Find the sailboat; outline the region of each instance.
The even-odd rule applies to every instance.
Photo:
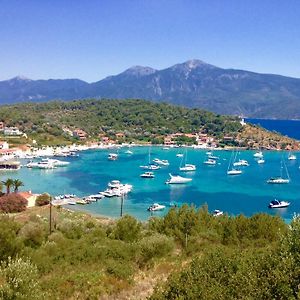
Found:
[[[196,170],[196,166],[192,164],[188,164],[187,161],[187,151],[186,149],[184,159],[182,159],[180,168],[179,169],[180,171],[185,172],[195,171]],[[182,165],[184,160],[184,163],[185,161],[184,165]]]
[[[148,165],[144,165],[140,166],[140,168],[148,170],[156,170],[160,169],[160,166],[151,163],[151,147],[149,147],[148,158]]]
[[[230,159],[227,171],[227,175],[238,175],[242,174],[242,170],[239,169],[239,166],[235,166],[235,164],[237,156],[237,152],[233,151],[235,152],[232,152],[231,159]]]
[[[297,159],[296,155],[295,155],[290,152],[289,151],[288,160],[296,160]]]
[[[239,159],[237,160],[233,163],[234,168],[235,167],[240,166],[249,166],[249,164],[247,160],[243,159]],[[238,152],[237,155],[240,155],[240,152]]]
[[[290,182],[290,179],[288,171],[285,163],[282,157],[280,171],[280,176],[274,177],[272,177],[269,179],[267,181],[268,184],[286,184]],[[286,176],[286,178],[283,177],[283,170],[285,170]]]

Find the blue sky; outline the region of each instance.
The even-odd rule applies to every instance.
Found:
[[[17,75],[21,75],[34,79],[63,78],[78,78],[91,82],[99,80],[107,76],[119,73],[134,65],[150,66],[158,70],[189,59],[196,58],[221,67],[243,69],[264,73],[273,73],[300,78],[300,1],[296,0],[176,0],[112,0],[102,1],[91,0],[87,1],[81,0],[0,0],[0,80],[8,79]]]

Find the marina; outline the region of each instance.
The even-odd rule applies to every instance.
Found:
[[[235,215],[242,214],[249,216],[259,212],[263,212],[271,214],[279,214],[287,221],[291,219],[294,213],[300,212],[300,199],[299,195],[300,183],[300,172],[297,160],[288,160],[289,152],[273,151],[264,151],[265,164],[256,163],[255,151],[241,151],[240,157],[247,161],[250,165],[243,168],[243,173],[236,176],[227,176],[227,168],[233,151],[215,150],[213,154],[219,157],[218,164],[211,168],[202,163],[207,159],[206,150],[189,148],[188,162],[198,167],[195,172],[188,173],[179,171],[181,159],[177,157],[178,149],[170,148],[167,152],[158,146],[151,147],[152,155],[162,160],[168,160],[170,164],[154,171],[155,177],[150,180],[146,180],[141,177],[141,167],[148,161],[149,147],[145,147],[131,147],[133,154],[128,155],[125,148],[120,148],[118,152],[118,160],[112,164],[107,158],[112,149],[92,149],[78,152],[77,157],[67,156],[62,159],[70,163],[61,168],[46,169],[30,168],[22,168],[14,172],[2,170],[2,179],[11,178],[18,178],[24,182],[24,190],[29,189],[36,193],[48,192],[54,196],[68,194],[73,194],[82,199],[91,195],[97,195],[101,192],[104,197],[87,205],[79,205],[71,198],[65,206],[71,209],[84,211],[96,215],[102,215],[115,218],[120,216],[121,194],[109,185],[119,184],[115,180],[132,185],[132,191],[124,196],[124,214],[130,214],[141,220],[146,220],[151,216],[146,209],[155,202],[166,206],[165,210],[154,211],[153,216],[161,216],[167,213],[170,207],[169,203],[177,203],[179,207],[184,203],[193,204],[198,207],[206,203],[212,213],[215,209],[223,210],[224,214]],[[283,157],[291,179],[290,184],[268,184],[267,180],[278,174],[282,157]],[[268,205],[273,199],[284,199],[292,204],[288,207],[280,210],[269,210]],[[185,184],[164,184],[170,178],[169,174],[177,174],[184,178],[189,178],[193,180]],[[25,166],[29,159],[20,159],[21,165]]]

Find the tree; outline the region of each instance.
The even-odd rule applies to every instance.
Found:
[[[10,178],[9,178],[6,180],[1,182],[6,186],[6,193],[8,194],[10,193],[10,189],[14,184],[14,180]]]
[[[19,187],[24,186],[23,182],[21,180],[17,179],[13,181],[14,191],[16,194],[18,191]]]
[[[26,210],[26,209],[28,202],[25,198],[20,195],[15,193],[10,193],[12,194],[7,194],[1,197],[0,198],[0,212],[10,213],[19,212]]]
[[[36,206],[42,206],[47,205],[49,204],[51,200],[51,196],[47,193],[44,193],[40,195],[36,198],[36,203],[35,201]]]

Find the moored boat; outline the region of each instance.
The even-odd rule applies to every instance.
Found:
[[[266,181],[268,182],[266,183],[271,184],[287,184],[291,181],[287,178],[277,177],[272,177]]]
[[[109,153],[108,158],[108,160],[114,161],[118,159],[118,154],[114,153]]]
[[[242,170],[236,169],[233,168],[233,169],[227,171],[227,175],[238,175],[242,174]]]
[[[249,166],[249,164],[247,160],[240,159],[232,164],[234,165],[232,166]]]
[[[170,179],[166,181],[166,184],[184,184],[189,182],[192,181],[192,178],[186,178],[178,175],[174,175],[170,174],[169,173]]]
[[[196,166],[192,164],[186,164],[178,169],[181,171],[186,172],[196,171],[194,170],[196,170]]]
[[[153,204],[150,206],[149,206],[147,210],[152,212],[153,211],[157,211],[165,209],[166,206],[158,204],[159,203],[155,203]]]
[[[208,159],[204,161],[203,164],[210,165],[216,165],[216,160],[212,159]]]
[[[146,172],[142,174],[141,173],[140,177],[145,178],[154,178],[155,176],[153,172]]]
[[[289,206],[290,204],[290,202],[285,201],[281,201],[276,199],[272,201],[269,204],[269,208],[284,208]]]
[[[217,209],[213,211],[213,216],[217,216],[215,217],[219,216],[222,216],[224,214],[223,211]]]
[[[153,162],[159,165],[168,166],[169,165],[169,161],[167,160],[163,160],[156,158],[152,160],[154,161]]]

